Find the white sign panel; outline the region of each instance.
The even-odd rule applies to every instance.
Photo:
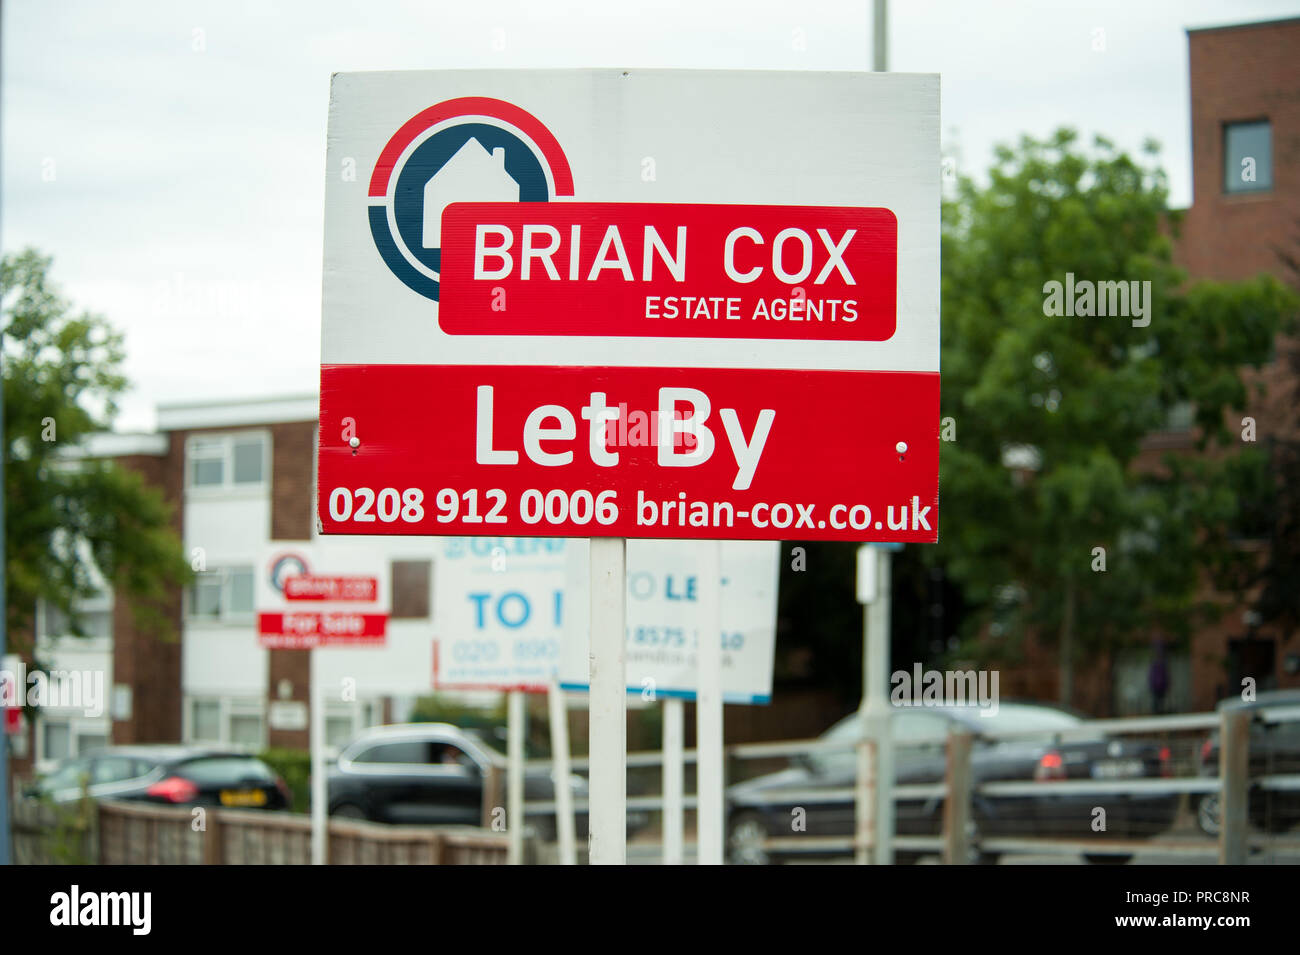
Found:
[[[600,536],[654,539],[814,539],[934,542],[938,533],[939,381],[939,85],[937,75],[804,72],[604,70],[336,73],[331,88],[325,205],[318,511],[322,534]]]
[[[560,538],[508,538],[478,537],[442,539],[435,566],[434,611],[435,638],[433,688],[462,690],[497,689],[545,690],[559,663],[566,606],[566,553],[574,542]]]
[[[627,546],[627,690],[649,700],[661,697],[695,698],[697,682],[696,651],[698,644],[697,606],[701,583],[695,570],[697,546],[666,540],[629,540]],[[771,696],[779,565],[778,542],[723,542],[722,547],[722,599],[723,695],[725,702],[766,704]],[[572,636],[565,642],[561,668],[561,687],[572,690],[588,690],[587,581],[586,541],[576,541],[570,568],[571,592],[581,592],[585,599],[572,601]]]

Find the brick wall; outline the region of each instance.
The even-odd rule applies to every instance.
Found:
[[[1300,54],[1300,19],[1189,33],[1193,177],[1193,204],[1187,212],[1174,256],[1193,279],[1238,280],[1268,272],[1293,285],[1300,278],[1284,268],[1278,250],[1300,259]],[[1245,374],[1248,386],[1263,385],[1267,394],[1230,414],[1229,427],[1240,434],[1242,416],[1255,417],[1258,439],[1294,436],[1300,393],[1285,356],[1300,345],[1293,339],[1280,339],[1277,346],[1279,360]],[[1253,594],[1224,600],[1224,617],[1198,629],[1192,643],[1193,706],[1208,709],[1227,692],[1229,641],[1248,636],[1241,617]],[[1224,193],[1224,123],[1268,119],[1271,124],[1273,187],[1269,192],[1234,194]],[[1300,687],[1300,675],[1286,675],[1282,664],[1287,654],[1300,654],[1300,634],[1287,635],[1267,626],[1254,636],[1276,640],[1275,676],[1280,687]]]
[[[174,629],[169,633],[137,626],[129,600],[120,590],[116,595],[113,617],[113,671],[110,684],[130,686],[132,702],[130,720],[113,720],[111,740],[117,744],[179,741],[181,735],[182,678],[181,673],[181,594],[176,593],[169,602],[168,614]],[[160,490],[173,511],[172,527],[178,538],[183,536],[183,510],[181,498],[183,481],[184,443],[173,436],[166,456],[136,455],[117,458],[118,465],[140,474],[148,485]]]
[[[272,424],[271,538],[275,540],[306,540],[312,537],[312,500],[314,493],[314,439],[317,425],[314,421]],[[280,699],[278,688],[281,680],[288,680],[293,689],[288,699],[309,702],[310,651],[294,650],[269,650],[267,701]],[[309,731],[276,730],[268,728],[269,746],[302,749],[309,748]]]
[[[1281,22],[1189,33],[1193,176],[1193,206],[1187,211],[1176,257],[1192,276],[1234,280],[1263,272],[1280,273],[1275,247],[1289,244],[1296,253],[1300,224],[1300,52],[1300,19]],[[1224,123],[1268,118],[1272,126],[1274,188],[1271,192],[1230,195],[1223,191]]]

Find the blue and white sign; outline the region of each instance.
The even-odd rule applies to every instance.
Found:
[[[636,539],[627,541],[627,650],[626,667],[628,691],[650,701],[663,697],[696,698],[696,652],[700,636],[697,623],[700,582],[695,568],[697,549],[690,542]],[[722,543],[722,598],[723,698],[730,703],[766,704],[771,697],[780,550],[778,541],[726,541]],[[560,669],[560,685],[567,690],[588,691],[588,541],[571,541],[568,592],[574,594]]]
[[[562,538],[473,538],[443,538],[435,565],[434,608],[435,641],[433,671],[433,689],[470,690],[545,690],[559,665],[566,610],[566,555],[573,542]]]

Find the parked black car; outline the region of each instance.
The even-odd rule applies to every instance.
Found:
[[[1061,780],[1144,778],[1168,775],[1169,750],[1152,743],[1100,736],[1059,738],[1060,731],[1081,725],[1081,718],[1062,709],[1038,704],[1003,702],[994,715],[983,717],[974,706],[896,707],[890,718],[895,746],[895,785],[942,783],[946,769],[946,736],[950,730],[975,734],[971,768],[976,783],[999,781],[1037,781],[1043,788],[1032,795],[988,796],[975,793],[971,817],[977,838],[983,836],[1047,836],[1106,839],[1153,835],[1171,827],[1179,804],[1176,792],[1053,794],[1052,781]],[[825,802],[809,800],[802,792],[837,789],[852,792],[856,778],[857,754],[846,751],[797,759],[791,768],[733,785],[728,790],[728,853],[732,863],[757,864],[780,861],[784,854],[762,848],[767,837],[792,836],[792,809],[803,807],[807,836],[852,836],[855,823],[855,803],[850,795]],[[943,799],[896,800],[896,832],[901,835],[939,835],[942,825]],[[856,739],[861,732],[858,712],[839,721],[821,738],[840,741]],[[1132,856],[1097,853],[1084,856],[1093,863],[1127,862]],[[1033,737],[1002,741],[983,735],[996,732],[1033,732]],[[1106,810],[1106,832],[1094,832],[1091,826],[1098,805]],[[895,851],[896,862],[914,862],[920,854]],[[998,854],[983,851],[975,861],[995,863]],[[805,855],[795,843],[790,852]]]
[[[329,811],[333,816],[396,824],[457,824],[482,825],[483,787],[491,766],[501,769],[501,802],[506,799],[505,755],[494,746],[486,733],[443,723],[419,723],[376,727],[363,733],[344,748],[328,774]],[[552,801],[556,786],[549,769],[527,770],[523,784],[526,801]],[[554,839],[555,817],[539,814],[529,819],[545,842]],[[573,773],[568,781],[575,803],[585,803],[588,796],[588,781]],[[585,808],[575,811],[575,827],[580,836],[586,833],[588,817]],[[629,830],[639,829],[649,821],[646,813],[628,813]]]
[[[198,745],[161,744],[108,747],[86,756],[65,760],[52,772],[38,779],[28,794],[62,803],[76,802],[85,792],[92,799],[129,800],[178,805],[272,809],[290,809],[293,795],[282,779],[259,758],[233,749]]]
[[[1249,774],[1253,780],[1262,776],[1300,773],[1300,720],[1266,723],[1261,718],[1266,707],[1300,707],[1300,690],[1272,690],[1260,692],[1254,701],[1246,702],[1235,696],[1222,701],[1215,708],[1220,712],[1230,709],[1250,712],[1253,717],[1249,737]],[[1274,833],[1283,832],[1300,822],[1300,790],[1265,790],[1255,782],[1251,787],[1248,799],[1248,813],[1251,824],[1262,830]],[[1220,830],[1220,797],[1217,792],[1198,796],[1195,805],[1198,825],[1204,833],[1217,837]],[[1207,736],[1200,749],[1200,771],[1202,776],[1219,777],[1219,731],[1214,730]]]

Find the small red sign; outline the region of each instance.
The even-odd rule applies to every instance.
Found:
[[[885,341],[894,335],[897,316],[897,218],[889,209],[856,207],[562,202],[453,203],[444,210],[438,323],[449,334],[674,337],[848,341]]]
[[[291,613],[259,613],[258,618],[259,645],[271,649],[305,649],[320,646],[359,644],[384,644],[388,614],[362,613],[344,610],[325,612],[311,610]]]

